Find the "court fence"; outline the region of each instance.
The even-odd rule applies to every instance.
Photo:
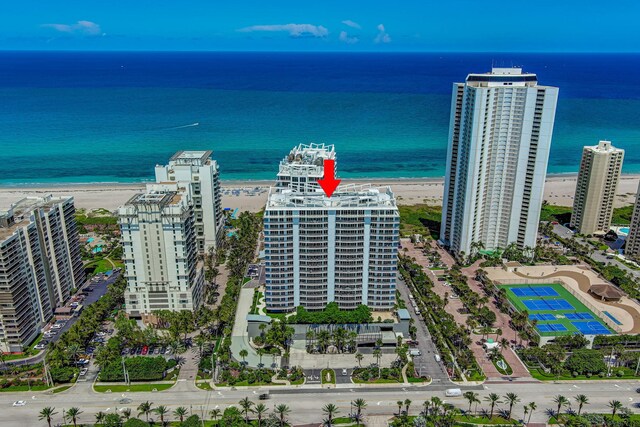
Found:
[[[599,309],[576,290],[559,277],[553,278],[542,278],[538,279],[532,278],[494,280],[495,284],[505,285],[514,284],[559,284],[580,302],[600,318],[605,323],[618,334],[622,334],[622,328],[618,325],[602,311]]]

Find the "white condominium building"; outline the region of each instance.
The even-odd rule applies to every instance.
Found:
[[[298,192],[306,192],[319,190],[320,186],[317,182],[318,179],[322,179],[324,175],[324,160],[336,160],[336,153],[333,145],[318,144],[313,143],[309,144],[301,144],[293,148],[290,152],[279,164],[279,170],[277,175],[276,188],[289,188]],[[336,162],[333,167],[337,170]]]
[[[118,210],[127,285],[125,293],[126,312],[129,316],[144,319],[155,310],[165,310],[176,311],[197,309],[201,303],[204,289],[203,263],[198,260],[198,255],[193,206],[189,198],[189,191],[178,183],[149,185],[146,193],[136,195]]]
[[[218,240],[223,233],[224,221],[221,199],[221,191],[219,179],[219,169],[216,161],[211,159],[212,151],[179,151],[170,158],[168,165],[156,165],[155,170],[156,182],[160,183],[169,182],[177,182],[188,189],[193,203],[196,239],[198,252],[205,253],[209,247],[215,247]]]
[[[63,305],[70,295],[71,289],[81,287],[85,277],[81,258],[73,197],[62,198],[49,196],[43,197],[27,198],[15,203],[7,210],[0,213],[0,352],[20,352],[37,337],[43,324],[50,320],[56,308]]]
[[[366,186],[341,186],[330,199],[321,191],[314,193],[297,193],[289,189],[273,190],[269,194],[264,217],[264,228],[266,268],[266,304],[269,311],[289,312],[300,306],[313,310],[323,309],[329,302],[335,301],[343,309],[353,309],[362,303],[375,310],[391,310],[395,302],[397,255],[399,240],[399,214],[394,196],[389,187],[383,191]]]
[[[635,204],[628,235],[625,246],[625,255],[638,261],[640,261],[640,184],[637,192]]]
[[[485,249],[492,250],[514,243],[521,247],[535,246],[558,92],[558,88],[538,85],[536,75],[522,72],[520,68],[493,68],[489,74],[469,74],[465,83],[454,83],[453,88],[440,241],[456,253],[470,254],[474,249],[474,243],[482,243]]]
[[[597,146],[584,146],[580,168],[578,176],[570,226],[577,228],[579,233],[587,235],[598,233],[607,233],[610,228],[615,195],[623,164],[624,150],[613,147],[610,141],[600,141]]]

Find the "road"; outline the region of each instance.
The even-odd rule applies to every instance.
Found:
[[[95,287],[93,291],[88,294],[83,303],[85,307],[95,302],[99,299],[106,293],[108,286],[115,282],[118,278],[121,272],[114,272],[112,275],[95,283]],[[44,359],[45,351],[41,351],[36,355],[29,358],[11,361],[7,361],[5,365],[13,365],[20,366],[22,365],[39,363]],[[58,330],[58,334],[51,338],[49,341],[54,342],[58,340],[78,319],[78,317],[71,317],[62,328]],[[91,280],[87,280],[78,293],[91,284]]]
[[[74,388],[58,394],[36,393],[0,393],[0,426],[45,426],[47,422],[39,421],[37,414],[45,406],[55,407],[58,413],[53,420],[54,425],[63,421],[62,411],[75,406],[83,411],[78,420],[78,424],[95,422],[94,414],[100,411],[108,413],[128,407],[135,413],[138,405],[148,399],[154,406],[165,405],[172,411],[179,406],[185,406],[199,415],[215,408],[223,409],[246,397],[258,403],[258,395],[267,392],[265,388],[249,390],[231,390],[195,391],[185,382],[179,382],[175,387],[165,392],[145,393],[123,393],[104,394],[96,393],[84,387]],[[413,402],[410,413],[416,414],[421,410],[422,402],[432,396],[436,396],[463,409],[467,409],[467,402],[461,398],[445,398],[444,390],[449,387],[443,384],[426,386],[404,387],[358,387],[354,385],[341,384],[332,389],[323,389],[317,384],[294,389],[279,387],[272,388],[270,392],[272,398],[265,402],[270,409],[281,403],[287,404],[292,410],[289,420],[293,425],[321,421],[323,417],[321,409],[327,402],[338,405],[341,416],[349,413],[351,400],[363,397],[369,404],[364,414],[368,416],[392,416],[397,409],[396,401],[409,399]],[[560,394],[571,400],[578,394],[588,395],[590,403],[585,409],[591,412],[610,412],[606,404],[614,398],[628,407],[640,400],[640,395],[635,391],[639,384],[637,381],[594,381],[573,384],[557,383],[488,383],[483,386],[459,387],[464,390],[476,390],[480,395],[481,400],[489,393],[496,393],[501,396],[508,392],[516,392],[522,401],[514,409],[514,414],[521,415],[523,404],[533,401],[539,406],[532,416],[532,422],[546,422],[545,409],[556,408],[552,401],[554,396]],[[12,407],[12,402],[19,399],[28,401],[24,407]],[[487,408],[484,401],[478,408]],[[504,408],[503,404],[497,408]]]

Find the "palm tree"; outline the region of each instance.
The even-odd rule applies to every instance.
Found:
[[[256,413],[258,422],[258,427],[261,427],[261,423],[263,415],[266,413],[267,409],[266,405],[262,403],[260,403],[255,406],[254,412]]]
[[[491,406],[490,414],[490,418],[491,420],[494,412],[494,409],[496,404],[501,403],[499,399],[501,398],[495,393],[491,393],[483,399],[488,402],[489,402]]]
[[[471,413],[471,407],[473,403],[478,403],[481,401],[478,399],[479,395],[480,394],[470,391],[468,391],[463,394],[463,397],[469,402],[469,406],[468,413]]]
[[[512,410],[514,405],[515,404],[521,401],[517,394],[510,392],[504,396],[505,400],[506,401],[504,402],[509,404],[508,417],[506,418],[511,419]]]
[[[575,400],[578,404],[578,410],[577,415],[580,416],[583,406],[589,404],[589,401],[587,396],[583,394],[578,395],[574,397]]]
[[[238,402],[241,407],[245,417],[245,421],[248,425],[249,422],[248,413],[253,411],[252,410],[253,405],[254,407],[254,402],[253,402],[247,398],[249,397],[245,397]]]
[[[212,419],[213,419],[216,424],[217,424],[217,420],[221,415],[221,410],[219,409],[213,409],[209,411],[209,414]]]
[[[373,355],[376,359],[376,362],[378,366],[378,376],[380,377],[381,370],[380,367],[380,360],[382,353],[380,349],[378,348],[377,348],[373,351]]]
[[[623,408],[623,406],[621,402],[617,400],[613,400],[608,403],[609,408],[613,409],[612,410],[612,418],[614,418],[616,414],[616,412]]]
[[[534,402],[530,402],[528,405],[530,410],[529,415],[527,422],[527,425],[530,421],[531,417],[533,414],[533,413],[537,408],[537,404]]]
[[[569,402],[567,398],[561,395],[558,395],[553,398],[553,402],[557,403],[556,419],[559,420],[560,412],[562,408],[562,407],[566,406]]]
[[[188,409],[185,407],[181,407],[183,406],[176,408],[173,412],[173,414],[174,416],[179,418],[181,424],[183,421],[185,416],[188,412]]]
[[[398,415],[402,415],[401,414],[402,409],[403,401],[400,400],[396,402],[398,406]]]
[[[248,355],[248,351],[245,349],[241,349],[239,353],[240,357],[243,359],[243,363],[245,363],[245,360]]]
[[[54,407],[44,407],[39,413],[39,420],[47,419],[46,420],[47,422],[49,427],[51,427],[51,418],[55,415],[57,414]]]
[[[152,403],[148,401],[141,403],[137,408],[139,417],[141,414],[145,414],[146,418],[147,423],[148,422],[149,416],[153,409],[152,408],[153,403]]]
[[[361,398],[357,398],[359,399],[356,399],[352,402],[354,407],[356,408],[356,414],[355,416],[358,427],[361,420],[362,414],[362,410],[364,410],[367,406],[367,404],[365,400]]]
[[[330,427],[333,425],[333,417],[337,414],[339,413],[339,409],[332,403],[330,403],[325,405],[322,409],[323,413],[325,413],[327,417],[327,425]]]
[[[405,407],[405,412],[408,416],[409,412],[409,409],[412,402],[410,399],[405,399],[404,403]]]
[[[96,424],[102,424],[104,420],[106,415],[104,412],[100,411],[99,412],[95,414]]]
[[[439,410],[443,403],[441,399],[440,398],[436,396],[432,396],[431,399],[431,405],[433,414],[437,416],[439,412]]]
[[[364,359],[364,355],[362,353],[358,352],[356,352],[355,355],[355,357],[359,365],[359,367],[363,367],[361,365],[362,360]]]
[[[125,420],[129,420],[130,417],[132,412],[130,408],[126,408],[122,410],[122,413],[125,419]]]
[[[280,426],[283,427],[285,423],[286,417],[291,411],[289,407],[285,404],[280,404],[275,407],[275,413],[279,416],[280,422]]]
[[[76,427],[77,423],[77,418],[82,412],[79,408],[75,407],[73,407],[66,411],[66,416],[70,417],[72,420],[74,427]]]
[[[169,410],[166,406],[162,405],[161,405],[157,407],[154,412],[160,417],[161,425],[165,425],[164,417],[168,414]]]

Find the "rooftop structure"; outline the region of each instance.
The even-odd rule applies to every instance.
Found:
[[[313,143],[309,144],[301,144],[293,148],[287,156],[280,162],[277,177],[276,186],[278,189],[283,188],[289,188],[298,192],[303,192],[314,191],[321,188],[316,180],[323,178],[324,174],[324,160],[336,160],[336,154],[334,145],[317,144]]]

